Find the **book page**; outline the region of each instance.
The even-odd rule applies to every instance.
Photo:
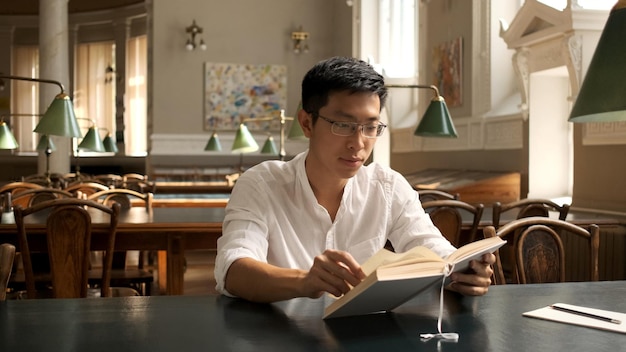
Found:
[[[381,249],[361,266],[366,275],[370,275],[372,273],[378,268],[383,266],[386,267],[391,267],[413,263],[426,262],[441,262],[444,260],[426,247],[417,246],[403,253],[395,253],[385,249]]]
[[[610,318],[619,320],[622,323],[618,324],[604,321],[592,318],[561,311],[554,309],[549,306],[523,313],[523,316],[546,320],[554,321],[564,323],[583,326],[592,328],[617,332],[626,334],[626,314],[612,311],[603,310],[580,306],[571,305],[562,303],[554,303],[556,305],[583,312]]]
[[[507,242],[501,239],[502,238],[496,236],[496,237],[487,238],[472,242],[465,245],[459,248],[454,252],[447,257],[447,261],[453,263],[457,263],[463,261],[468,258],[473,256],[478,253],[484,253],[493,252]]]

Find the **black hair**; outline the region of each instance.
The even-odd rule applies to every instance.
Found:
[[[352,93],[370,92],[378,95],[380,100],[380,110],[384,107],[387,95],[387,89],[385,86],[383,76],[376,72],[373,67],[364,61],[355,58],[345,57],[333,57],[319,62],[308,71],[302,82],[302,107],[304,111],[313,115],[313,121],[315,121],[318,113],[321,108],[327,104],[329,95],[336,92],[345,91]]]

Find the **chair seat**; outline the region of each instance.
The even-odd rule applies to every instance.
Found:
[[[151,287],[154,281],[154,276],[152,272],[142,269],[126,268],[124,269],[112,269],[110,281],[111,287],[120,288],[131,288],[138,291],[142,295],[147,296],[151,296]],[[102,275],[101,269],[91,269],[89,273],[89,286],[98,284]]]

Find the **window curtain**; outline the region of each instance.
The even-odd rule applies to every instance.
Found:
[[[114,135],[115,127],[115,83],[106,80],[106,68],[115,63],[115,44],[111,42],[79,43],[76,48],[75,79],[75,87],[73,99],[75,113],[83,134],[86,134],[88,128],[94,123],[99,128],[101,140],[105,137],[108,131]]]
[[[124,120],[125,128],[124,135],[126,155],[143,156],[147,155],[147,36],[143,35],[130,38],[127,43],[127,72],[125,105]]]
[[[7,120],[11,122],[12,131],[18,142],[19,146],[17,152],[30,152],[35,151],[38,138],[36,133],[32,132],[36,126],[39,119],[38,114],[43,113],[39,109],[39,83],[26,81],[10,80],[11,90],[10,114],[19,114],[20,116],[10,116]],[[33,78],[38,78],[39,74],[39,51],[37,46],[14,46],[12,58],[12,75]],[[31,114],[33,116],[21,116]]]

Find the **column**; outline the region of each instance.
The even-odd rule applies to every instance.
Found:
[[[64,85],[66,92],[70,93],[69,60],[68,37],[68,0],[39,0],[39,64],[40,68],[39,77],[59,81]],[[57,173],[66,173],[70,171],[71,150],[71,138],[52,136],[57,149],[50,157],[50,172]],[[40,102],[41,110],[45,111],[56,95],[60,93],[57,85],[40,83]],[[38,173],[43,174],[46,170],[46,161],[45,154],[40,153],[38,160]]]

